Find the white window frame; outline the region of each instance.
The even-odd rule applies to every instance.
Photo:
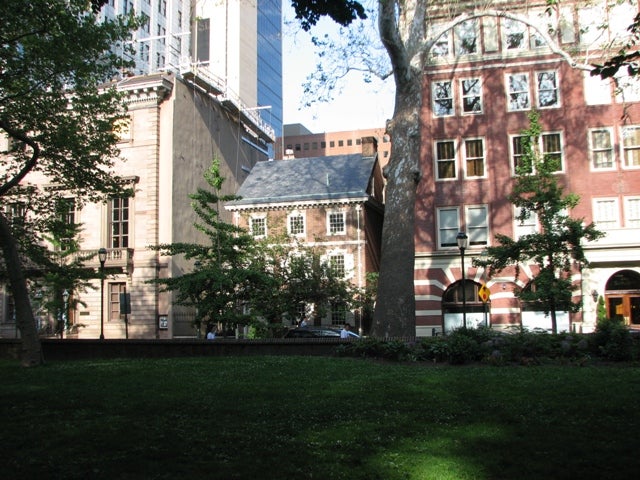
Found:
[[[436,216],[437,220],[438,249],[445,249],[458,248],[457,245],[456,237],[460,229],[460,211],[458,206],[450,206],[448,207],[441,207],[437,208]],[[450,221],[449,223],[443,222],[443,214],[447,214],[446,220]],[[451,223],[451,220],[455,220],[455,224]]]
[[[624,215],[625,227],[632,228],[640,228],[640,196],[624,196]]]
[[[479,77],[472,77],[460,79],[461,110],[463,115],[477,115],[483,113],[483,90],[482,79]],[[479,110],[467,110],[466,107],[465,100],[470,99],[476,99],[477,98],[480,106]],[[471,83],[473,88],[469,90],[465,93],[465,83],[469,82]],[[471,104],[472,106],[475,102]]]
[[[543,156],[549,153],[556,154],[560,154],[560,168],[553,173],[563,173],[565,169],[565,162],[564,143],[563,133],[560,131],[549,131],[547,132],[542,132],[540,135],[540,145],[539,143],[540,152]],[[560,146],[560,150],[557,152],[549,152],[545,151],[544,146],[544,138],[552,135],[558,135],[559,139]]]
[[[565,166],[564,140],[563,133],[559,131],[547,131],[540,134],[537,145],[539,154],[544,155],[549,153],[553,154],[555,153],[560,155],[560,168],[553,173],[563,173]],[[560,147],[559,152],[546,152],[544,149],[544,138],[553,135],[559,135]],[[514,134],[509,136],[510,166],[513,176],[517,176],[515,161],[515,156],[513,144],[515,138],[522,138],[526,136],[519,134]],[[533,171],[531,173],[536,169],[532,166]]]
[[[455,115],[455,104],[453,82],[450,80],[436,80],[431,82],[432,88],[432,109],[434,117],[446,117]],[[442,90],[443,86],[448,86],[449,96],[443,96],[439,97],[438,95]],[[444,105],[444,108],[440,102],[450,102],[450,109]]]
[[[592,199],[592,209],[593,223],[600,229],[606,230],[612,228],[619,228],[620,224],[619,202],[617,197],[601,197]],[[608,212],[603,209],[599,208],[599,205],[604,205],[605,203],[609,205]],[[598,216],[603,213],[611,213],[607,216],[602,218]]]
[[[290,236],[300,237],[304,237],[306,234],[306,217],[304,213],[300,211],[296,210],[292,212],[287,216],[287,231]],[[297,218],[301,218],[301,222],[302,232],[294,232],[292,226],[292,220]]]
[[[588,139],[589,151],[590,167],[591,171],[610,171],[615,169],[615,155],[613,129],[610,127],[601,127],[597,128],[588,129]],[[609,147],[596,146],[594,140],[594,134],[599,132],[603,132],[608,134],[609,143]],[[610,166],[599,166],[597,162],[598,158],[602,156],[608,156],[610,160]]]
[[[458,177],[458,162],[457,158],[458,154],[458,144],[457,140],[451,139],[443,139],[434,141],[433,145],[434,153],[434,164],[436,180],[439,181],[447,181],[456,180]],[[438,156],[438,144],[450,143],[453,144],[453,158],[440,159]],[[444,162],[448,163],[453,162],[453,170],[454,174],[453,177],[440,177],[439,166],[440,162]]]
[[[489,237],[489,214],[488,205],[484,204],[477,205],[473,205],[465,206],[465,218],[466,232],[468,236],[468,245],[470,248],[484,246],[488,245]],[[478,213],[474,215],[477,211]]]
[[[252,215],[249,220],[250,224],[250,229],[251,235],[255,238],[264,238],[268,235],[267,215]],[[263,222],[264,233],[256,233],[254,229],[254,223],[259,221]]]
[[[465,178],[486,178],[487,174],[486,157],[486,151],[485,142],[484,138],[480,137],[473,138],[467,138],[463,139],[463,147],[461,152],[463,159],[463,166],[465,174]],[[480,141],[482,148],[482,157],[473,157],[472,160],[482,159],[483,172],[482,175],[473,175],[469,174],[468,170],[468,166],[467,162],[471,159],[467,155],[467,142],[475,142]]]
[[[455,56],[479,54],[480,46],[480,31],[479,24],[477,19],[470,19],[458,24],[454,28],[454,46]],[[474,39],[474,49],[470,50],[466,48],[463,48],[465,39],[472,38]],[[469,35],[470,32],[473,35]]]
[[[518,220],[521,211],[521,207],[514,206],[513,210],[514,220],[514,224],[513,228],[515,241],[526,235],[540,232],[539,231],[539,226],[537,212],[529,210],[527,218],[523,221]]]
[[[558,72],[555,70],[546,70],[544,71],[536,71],[535,76],[536,80],[535,85],[537,97],[537,102],[538,108],[542,109],[559,108],[561,104]],[[547,92],[553,92],[555,95],[555,103],[547,105],[542,105],[541,98]],[[552,84],[547,85],[542,88],[540,79],[542,75],[552,76],[553,80]]]
[[[527,72],[513,72],[505,75],[505,83],[507,91],[507,107],[508,111],[526,111],[531,109],[531,93],[529,73]],[[526,80],[526,90],[520,90],[512,89],[512,84],[511,79],[514,77],[521,77]],[[519,102],[514,102],[512,98],[513,95],[518,95],[518,99],[522,95],[526,95],[526,105],[519,105]]]
[[[326,217],[326,222],[327,234],[328,236],[339,235],[346,235],[346,212],[342,211],[332,210],[327,212]],[[342,220],[342,229],[340,230],[332,231],[332,222],[331,220],[333,215],[337,216],[341,216]]]
[[[635,169],[640,168],[640,140],[639,138],[638,143],[629,145],[626,144],[626,132],[632,130],[636,131],[640,131],[640,125],[628,125],[621,127],[621,139],[620,143],[622,164],[622,169]],[[633,165],[629,165],[627,159],[627,153],[632,153],[633,151],[638,159],[637,164]]]

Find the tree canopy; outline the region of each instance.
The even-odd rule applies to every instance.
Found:
[[[124,194],[123,184],[112,168],[118,156],[116,122],[125,112],[123,98],[110,81],[127,64],[114,48],[126,52],[131,49],[126,42],[138,22],[133,16],[119,17],[111,21],[98,22],[89,0],[49,0],[38,2],[25,2],[21,0],[7,0],[0,3],[0,40],[0,132],[7,140],[6,147],[0,154],[0,198],[4,208],[0,209],[0,247],[15,304],[17,322],[23,341],[23,365],[39,364],[42,360],[33,317],[29,302],[24,267],[26,261],[41,265],[46,257],[40,249],[38,254],[29,246],[43,245],[43,236],[58,213],[54,207],[61,198],[72,197],[78,206],[88,200],[99,200],[108,195]],[[47,188],[37,190],[32,186],[45,180]]]

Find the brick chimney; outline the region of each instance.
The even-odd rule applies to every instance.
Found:
[[[362,137],[362,155],[366,157],[375,156],[377,152],[377,141],[375,137],[371,136],[367,137]]]

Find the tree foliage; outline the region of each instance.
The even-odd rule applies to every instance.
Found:
[[[130,49],[125,42],[137,24],[133,17],[120,17],[112,21],[98,22],[91,10],[90,0],[49,0],[38,2],[25,2],[21,0],[7,0],[0,3],[0,40],[0,132],[9,139],[8,150],[0,152],[0,243],[6,273],[15,303],[17,322],[23,342],[23,365],[41,364],[42,357],[26,285],[25,262],[42,265],[47,256],[36,246],[43,245],[43,233],[56,215],[54,206],[60,198],[73,197],[79,207],[87,200],[97,201],[109,195],[124,195],[122,183],[112,170],[119,153],[116,147],[118,137],[113,125],[125,112],[122,96],[108,82],[126,64],[113,48],[119,45],[121,53]],[[30,184],[42,183],[44,177],[50,188],[35,190]],[[16,221],[15,212],[20,212],[20,221]]]
[[[253,237],[243,229],[223,221],[219,214],[222,203],[238,199],[235,195],[222,195],[221,190],[224,180],[220,172],[220,162],[215,158],[209,169],[204,173],[204,178],[211,189],[198,188],[196,193],[190,195],[192,207],[199,220],[193,226],[208,238],[207,244],[181,242],[170,244],[162,244],[149,247],[166,256],[183,255],[185,259],[194,261],[194,269],[184,275],[152,280],[166,290],[176,292],[174,303],[178,305],[196,307],[197,311],[195,322],[196,329],[200,332],[200,326],[205,323],[221,323],[225,328],[238,323],[244,323],[241,305],[246,302],[255,285],[259,285],[263,280],[261,268],[253,263],[255,244]]]
[[[557,333],[556,311],[576,312],[581,308],[581,302],[572,301],[573,292],[578,287],[573,282],[571,276],[577,264],[587,265],[583,247],[583,241],[593,241],[605,235],[592,224],[585,225],[583,219],[570,217],[570,211],[579,203],[579,197],[571,193],[565,194],[557,174],[560,167],[557,157],[541,154],[538,147],[541,131],[537,111],[529,115],[530,127],[521,133],[524,137],[522,162],[517,166],[517,176],[509,200],[519,211],[516,221],[524,221],[535,217],[539,224],[539,231],[521,236],[517,240],[502,234],[496,234],[497,245],[488,247],[486,258],[476,260],[474,264],[488,267],[490,276],[510,266],[515,267],[515,280],[519,279],[521,265],[533,263],[538,266],[538,272],[527,286],[515,289],[515,295],[524,303],[531,305],[551,316],[553,333]]]
[[[243,228],[224,222],[218,215],[223,202],[238,200],[236,195],[220,195],[224,178],[220,175],[219,161],[215,160],[204,176],[211,189],[198,188],[197,193],[191,195],[192,207],[200,220],[193,227],[206,235],[208,243],[182,243],[164,244],[149,247],[167,256],[183,255],[186,260],[194,260],[193,270],[180,276],[152,280],[165,290],[176,292],[175,304],[197,308],[196,328],[199,332],[202,324],[222,324],[224,330],[239,324],[247,324],[257,321],[265,321],[270,324],[281,324],[284,319],[297,320],[301,306],[311,305],[317,322],[327,314],[327,308],[334,303],[349,307],[354,296],[350,283],[342,278],[329,260],[325,259],[319,250],[292,243],[288,237],[273,236],[257,241]]]

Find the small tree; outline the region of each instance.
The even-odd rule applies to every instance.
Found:
[[[557,332],[556,310],[574,312],[580,310],[581,302],[572,302],[572,292],[578,287],[572,282],[571,275],[575,262],[587,263],[582,246],[583,241],[594,241],[605,234],[597,230],[593,223],[585,226],[583,220],[570,217],[568,212],[578,204],[580,198],[574,194],[565,194],[558,180],[559,159],[551,155],[542,155],[537,147],[541,131],[538,114],[534,111],[530,115],[530,127],[523,132],[523,158],[517,169],[517,176],[509,201],[519,209],[517,220],[522,221],[535,216],[539,223],[540,231],[522,236],[516,240],[501,234],[495,235],[498,245],[487,248],[487,258],[475,260],[475,264],[488,267],[490,275],[511,266],[515,266],[515,279],[519,276],[521,263],[533,262],[539,269],[532,282],[525,288],[517,288],[514,294],[523,302],[532,304],[551,316],[553,334]]]
[[[194,259],[196,267],[192,272],[176,277],[150,280],[150,282],[160,284],[165,290],[178,292],[174,304],[195,307],[197,312],[194,325],[199,333],[203,321],[221,323],[227,327],[247,319],[240,312],[239,307],[250,298],[249,293],[255,284],[263,281],[263,273],[258,266],[254,267],[251,261],[255,256],[253,252],[255,247],[254,239],[243,229],[220,220],[219,215],[221,203],[238,199],[236,195],[221,195],[221,189],[225,179],[220,175],[219,160],[214,159],[210,168],[203,176],[212,190],[198,188],[197,193],[190,195],[192,206],[200,221],[194,224],[195,229],[205,234],[211,242],[207,245],[181,242],[148,247],[168,256],[183,255],[187,259]]]

